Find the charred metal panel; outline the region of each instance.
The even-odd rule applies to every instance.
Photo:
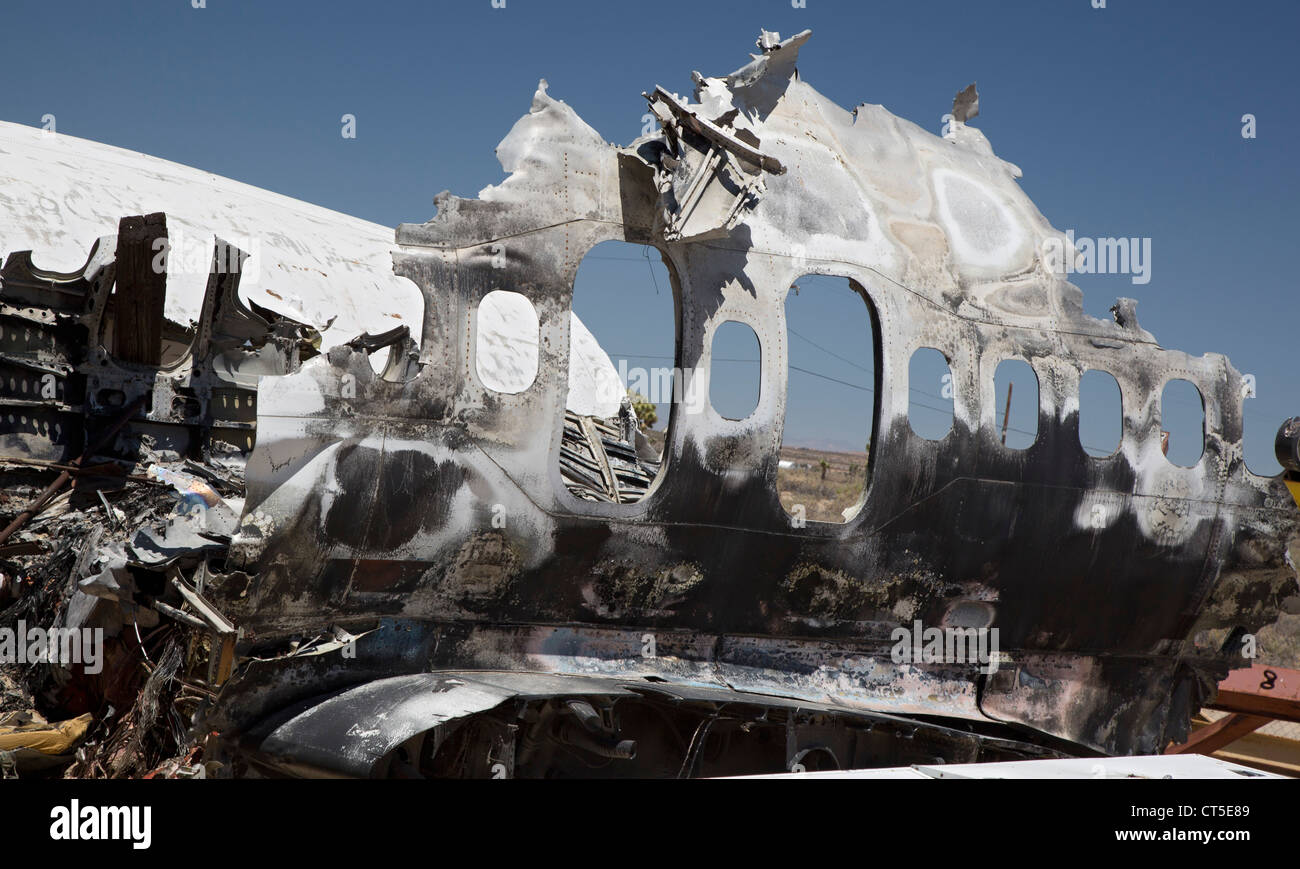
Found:
[[[246,511],[230,562],[244,571],[213,588],[252,643],[267,643],[333,622],[360,627],[386,616],[414,621],[438,638],[431,666],[673,678],[842,706],[1019,723],[1107,753],[1151,752],[1185,735],[1188,719],[1233,659],[1193,642],[1204,629],[1259,629],[1297,587],[1285,555],[1298,515],[1282,480],[1251,475],[1241,457],[1243,378],[1224,357],[1165,350],[1138,324],[1131,300],[1118,301],[1114,323],[1085,315],[1080,294],[1042,252],[1068,240],[1049,225],[1015,182],[1019,175],[966,120],[975,115],[972,91],[950,137],[939,138],[873,104],[845,112],[802,81],[795,66],[807,32],[783,41],[765,32],[753,62],[725,78],[697,77],[693,102],[657,89],[648,99],[663,129],[624,148],[610,145],[543,86],[497,152],[510,177],[472,201],[440,194],[434,220],[398,227],[394,271],[420,286],[426,303],[418,371],[408,379],[376,377],[363,352],[339,345],[289,376],[262,380]],[[655,245],[670,269],[679,313],[677,366],[707,381],[713,332],[726,319],[751,325],[763,347],[759,407],[741,422],[675,405],[661,474],[637,503],[588,502],[570,491],[561,476],[573,279],[584,253],[610,238]],[[843,525],[796,525],[780,504],[774,487],[787,384],[784,300],[792,281],[807,273],[844,276],[865,290],[875,316],[880,357],[869,487],[862,508]],[[485,388],[473,367],[475,308],[487,293],[502,288],[527,296],[540,318],[539,376],[525,392],[508,396]],[[1000,631],[1005,663],[990,677],[970,666],[893,663],[891,631],[917,621],[941,627],[974,610]],[[955,372],[954,427],[940,442],[918,438],[907,425],[908,360],[918,347],[938,348]],[[1023,452],[1002,447],[995,429],[994,369],[1006,358],[1026,359],[1040,380],[1039,438]],[[1174,377],[1192,381],[1206,401],[1205,453],[1194,468],[1174,467],[1161,454],[1159,392]],[[1112,458],[1091,459],[1078,442],[1078,378],[1093,367],[1115,375],[1123,395],[1123,441]],[[656,657],[643,654],[643,635],[656,638]]]
[[[625,763],[622,769],[606,762],[606,775],[721,775],[768,765],[785,770],[861,768],[887,755],[903,762],[930,759],[942,762],[1059,757],[1059,753],[1001,739],[879,714],[846,714],[841,707],[785,701],[721,688],[698,688],[597,677],[482,671],[441,671],[377,680],[345,690],[262,725],[246,739],[249,754],[263,768],[293,775],[340,777],[398,777],[436,774],[437,766],[420,770],[415,763],[464,750],[461,735],[491,723],[492,735],[479,743],[466,771],[506,778],[533,774],[546,741],[598,753],[606,751]],[[563,719],[565,712],[606,710],[620,735],[657,733],[666,718],[736,730],[737,735],[768,731],[769,737],[712,757],[699,751],[678,767],[675,753],[660,754],[651,740],[621,739],[601,749],[599,725],[585,729]],[[551,771],[562,767],[550,758],[542,760]],[[650,721],[654,729],[639,729]]]
[[[294,369],[303,355],[313,354],[314,330],[268,312],[257,314],[238,300],[238,288],[244,253],[217,239],[209,281],[195,329],[172,329],[173,358],[161,359],[168,335],[160,319],[166,276],[153,274],[153,255],[141,263],[154,238],[166,239],[165,215],[124,218],[122,224],[145,240],[115,244],[112,236],[98,241],[81,270],[61,275],[33,267],[30,251],[10,254],[0,275],[0,366],[9,374],[0,401],[5,416],[0,436],[5,457],[50,462],[64,461],[76,455],[138,400],[144,405],[130,414],[130,424],[104,452],[134,459],[142,452],[185,457],[242,455],[252,450],[256,425],[257,381],[260,376],[284,374]],[[125,359],[108,349],[123,332],[118,324],[132,322]],[[117,271],[123,249],[133,252],[129,273]],[[140,317],[142,304],[152,312]]]
[[[418,344],[412,324],[323,343],[315,330],[238,299],[243,254],[219,240],[197,321],[149,323],[129,340],[113,328],[142,291],[156,313],[161,275],[119,262],[117,238],[103,238],[77,272],[41,271],[20,251],[0,271],[0,454],[20,466],[65,462],[128,419],[105,452],[125,458],[247,456],[245,502],[231,546],[205,537],[184,552],[194,588],[150,562],[128,607],[143,606],[197,630],[219,623],[223,644],[239,629],[241,662],[197,726],[238,742],[254,764],[288,774],[485,774],[548,774],[558,745],[588,759],[633,760],[615,719],[647,740],[639,772],[685,775],[787,767],[816,755],[840,765],[1020,757],[1045,750],[1001,736],[1067,740],[1073,753],[1151,753],[1185,737],[1189,720],[1236,658],[1235,647],[1201,642],[1214,631],[1233,638],[1272,622],[1298,586],[1286,549],[1300,542],[1300,519],[1285,480],[1251,475],[1241,455],[1244,379],[1224,357],[1165,350],[1138,324],[1135,301],[1117,300],[1112,322],[1089,317],[1050,251],[1073,252],[1018,187],[1019,174],[968,121],[979,113],[974,87],[957,95],[951,133],[942,139],[873,105],[842,110],[800,79],[796,61],[809,33],[785,40],[765,31],[750,63],[726,77],[696,77],[692,99],[658,88],[645,96],[661,129],[625,147],[610,145],[543,84],[497,151],[508,178],[471,200],[440,194],[432,221],[398,227],[392,271],[419,287],[424,304]],[[800,523],[782,508],[775,488],[788,378],[785,295],[808,273],[844,277],[869,303],[877,382],[867,493],[845,524]],[[594,419],[571,407],[573,346],[590,339],[572,313],[573,282],[584,254],[607,239],[654,245],[669,268],[678,316],[675,360],[686,386],[674,403],[662,462],[641,455],[629,419]],[[520,393],[497,392],[479,377],[480,303],[495,290],[523,295],[537,314],[537,378]],[[751,326],[761,344],[761,397],[749,418],[729,421],[706,402],[714,332],[729,319]],[[924,346],[943,353],[954,375],[954,424],[940,441],[919,438],[908,423],[909,359]],[[998,629],[998,662],[896,663],[895,630],[917,626]],[[1027,450],[1006,449],[995,426],[994,370],[1012,357],[1029,363],[1039,382],[1038,438]],[[1205,450],[1194,468],[1174,466],[1161,451],[1160,391],[1175,377],[1195,384],[1205,401]],[[1124,435],[1113,456],[1093,459],[1079,443],[1079,379],[1089,368],[1110,372],[1121,386]],[[751,752],[727,762],[701,754],[714,726]],[[942,717],[950,729],[888,716]],[[177,607],[200,599],[208,622]],[[108,351],[117,337],[132,347],[126,360]],[[230,666],[224,645],[211,687]]]

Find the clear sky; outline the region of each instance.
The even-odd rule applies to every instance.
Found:
[[[470,196],[503,176],[492,149],[528,105],[540,77],[608,140],[623,144],[639,136],[645,105],[639,94],[657,84],[689,93],[691,71],[725,74],[745,62],[759,29],[814,32],[799,62],[802,78],[845,107],[871,101],[937,132],[958,88],[979,81],[982,128],[1002,157],[1024,169],[1023,187],[1054,226],[1088,237],[1151,237],[1151,281],[1136,287],[1126,275],[1076,276],[1088,311],[1101,317],[1119,294],[1138,298],[1141,323],[1169,348],[1223,352],[1258,382],[1258,397],[1247,403],[1247,458],[1256,472],[1275,472],[1271,440],[1282,420],[1300,412],[1294,335],[1300,319],[1294,266],[1300,169],[1297,165],[1300,4],[1288,0],[1109,0],[1101,10],[1090,0],[918,0],[883,2],[760,0],[665,0],[649,5],[597,0],[457,0],[446,2],[291,0],[156,0],[5,0],[0,119],[39,126],[43,115],[55,114],[59,131],[164,157],[387,225],[427,220],[439,190]],[[807,374],[791,383],[815,402],[843,406],[849,388],[824,377],[870,386],[860,372],[808,344]],[[662,333],[645,333],[647,348],[611,345],[614,313],[588,322],[609,349],[626,354],[663,353]],[[794,423],[787,439],[818,441],[817,427]],[[344,113],[357,116],[357,138],[339,135]],[[649,269],[638,263],[638,290],[654,294]],[[1243,114],[1256,116],[1257,137],[1242,138]],[[1025,421],[1013,402],[1012,427]]]

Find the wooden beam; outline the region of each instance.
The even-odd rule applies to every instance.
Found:
[[[166,269],[154,267],[165,262],[162,256],[167,242],[166,218],[164,212],[122,218],[119,224],[116,253],[116,285],[113,296],[113,354],[117,360],[156,366],[162,362],[162,333],[166,292]]]
[[[1226,748],[1214,753],[1216,757],[1293,778],[1300,778],[1300,742],[1255,731],[1247,735]]]
[[[1229,714],[1211,724],[1198,728],[1185,743],[1168,746],[1164,754],[1188,754],[1193,753],[1209,755],[1272,721],[1269,717],[1240,714]]]

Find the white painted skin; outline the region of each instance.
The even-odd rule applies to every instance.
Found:
[[[165,211],[171,243],[165,316],[184,325],[199,317],[215,235],[252,254],[243,267],[240,297],[321,329],[325,349],[367,332],[382,332],[404,323],[418,335],[424,304],[416,286],[391,272],[391,229],[192,168],[136,152],[14,124],[0,122],[0,204],[0,252],[31,250],[36,267],[58,271],[79,270],[96,238],[115,235],[120,217]]]
[[[570,350],[567,407],[575,413],[609,418],[617,414],[625,389],[617,371],[595,337],[575,315],[571,313],[570,328]]]
[[[495,289],[485,295],[477,308],[475,358],[477,374],[485,387],[498,392],[514,394],[523,392],[536,380],[539,360],[539,320],[533,304],[523,294]]]
[[[171,247],[165,317],[184,326],[198,320],[216,236],[249,253],[240,284],[241,298],[313,326],[322,333],[322,351],[365,333],[379,333],[405,323],[417,341],[422,331],[423,299],[413,283],[392,273],[393,229],[156,157],[22,125],[0,122],[0,255],[31,250],[36,267],[63,273],[81,269],[95,240],[115,234],[121,217],[165,211]],[[535,379],[538,335],[536,312],[526,305],[492,302],[481,309],[487,353],[480,362],[480,374],[488,387],[516,393],[532,359],[532,373],[523,389]],[[615,415],[624,389],[612,364],[588,329],[572,318],[569,408],[580,414]]]
[[[484,386],[497,392],[516,394],[525,391],[536,379],[539,361],[539,323],[536,310],[526,297],[518,293],[496,290],[487,294],[478,307],[476,325],[476,370]],[[616,415],[625,390],[617,372],[593,335],[577,317],[570,313],[570,343],[568,409],[578,414],[608,417]]]
[[[938,216],[947,234],[954,253],[960,261],[977,266],[994,267],[1032,260],[1033,252],[1021,220],[995,192],[972,177],[945,169],[934,172],[934,180],[939,203]]]

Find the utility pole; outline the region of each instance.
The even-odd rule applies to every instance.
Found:
[[[1008,427],[1012,393],[1014,383],[1009,381],[1001,435],[1001,443],[1005,447]]]

